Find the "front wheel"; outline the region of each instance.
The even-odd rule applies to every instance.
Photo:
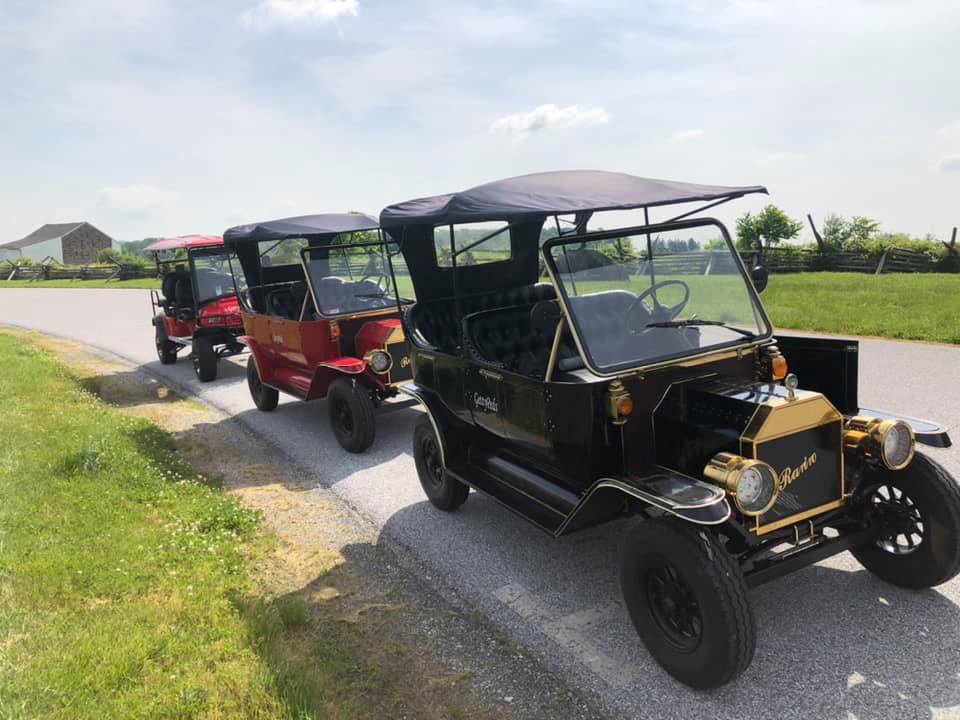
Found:
[[[168,339],[162,324],[162,318],[158,317],[156,320],[155,345],[159,361],[165,365],[176,363],[179,346]]]
[[[212,343],[207,339],[202,337],[193,339],[191,357],[197,378],[202,382],[209,382],[215,379],[217,375],[218,357]]]
[[[468,499],[469,487],[447,473],[444,466],[438,439],[429,418],[424,414],[417,420],[414,430],[414,454],[415,464],[422,487],[430,502],[439,509],[448,512],[456,510]]]
[[[898,586],[914,589],[928,588],[947,582],[960,572],[960,486],[943,467],[923,455],[917,454],[912,462],[903,470],[870,469],[864,479],[865,485],[872,488],[866,499],[868,510],[880,528],[877,538],[851,552],[864,567],[882,580]]]
[[[330,422],[336,439],[345,450],[352,453],[361,453],[371,445],[375,438],[375,417],[373,400],[367,388],[361,383],[348,378],[341,377],[333,381],[328,390],[327,399]]]
[[[755,625],[744,578],[738,565],[716,538],[701,527],[672,517],[640,522],[627,533],[622,553],[620,575],[623,597],[636,630],[655,660],[675,678],[694,688],[718,687],[737,677],[751,662],[755,648]]]
[[[279,392],[275,389],[267,386],[262,383],[253,355],[248,357],[247,370],[247,375],[248,387],[252,398],[257,408],[262,411],[267,412],[274,410],[277,407],[279,399]]]

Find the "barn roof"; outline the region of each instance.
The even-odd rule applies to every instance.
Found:
[[[23,238],[4,244],[0,245],[0,248],[11,249],[21,249],[42,242],[63,237],[82,225],[87,224],[84,222],[76,222],[72,223],[46,224]]]

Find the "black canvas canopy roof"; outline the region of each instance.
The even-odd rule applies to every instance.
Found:
[[[378,229],[378,222],[373,218],[361,213],[331,213],[325,214],[300,216],[236,226],[225,231],[223,237],[225,244],[235,244],[250,241],[276,241],[290,238],[324,236],[333,236],[337,234]]]
[[[460,192],[417,199],[389,206],[381,212],[380,222],[383,227],[420,224],[441,225],[499,220],[512,221],[544,216],[572,214],[591,211],[624,210],[699,201],[729,200],[753,193],[767,193],[763,186],[732,187],[703,185],[637,177],[627,174],[603,171],[577,170],[538,173],[495,181]]]

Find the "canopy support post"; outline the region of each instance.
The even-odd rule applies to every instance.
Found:
[[[566,317],[562,314],[557,326],[552,345],[545,376],[545,382],[551,382],[558,360],[558,356],[562,335],[566,327]]]
[[[450,223],[449,227],[449,235],[451,255],[451,270],[452,274],[455,309],[455,313],[457,318],[457,331],[458,353],[462,352],[463,343],[462,314],[462,306],[457,279],[457,268],[454,226]]]

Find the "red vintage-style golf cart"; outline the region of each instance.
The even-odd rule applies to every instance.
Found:
[[[377,221],[365,215],[349,213],[297,217],[234,227],[224,233],[224,243],[234,252],[242,268],[246,289],[240,293],[245,335],[240,338],[251,350],[247,371],[250,392],[256,406],[264,412],[276,409],[280,390],[303,400],[327,399],[330,422],[336,438],[347,451],[359,453],[371,445],[375,437],[375,407],[397,394],[397,387],[412,377],[409,355],[400,320],[400,307],[413,301],[397,294],[396,277],[409,279],[395,243],[384,243]],[[397,267],[390,262],[394,255]]]
[[[200,381],[207,382],[216,379],[219,358],[242,352],[243,346],[237,339],[243,328],[228,252],[220,236],[189,235],[162,239],[144,248],[155,255],[158,276],[162,278],[161,292],[151,291],[152,322],[155,327],[155,341],[158,358],[162,364],[174,364],[181,349],[188,348],[195,372]]]

